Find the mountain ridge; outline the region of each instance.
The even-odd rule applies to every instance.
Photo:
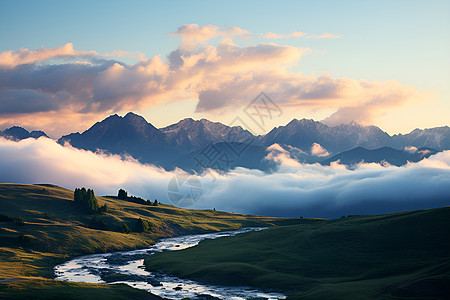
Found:
[[[17,141],[29,138],[32,138],[37,139],[43,136],[44,137],[49,138],[46,134],[46,133],[40,130],[36,130],[30,132],[24,128],[19,126],[13,126],[9,128],[8,128],[3,131],[0,130],[0,136],[4,137],[4,138]]]
[[[409,154],[405,152],[405,148],[428,148],[436,152],[450,149],[450,128],[446,126],[423,129],[416,129],[407,134],[390,135],[375,125],[366,126],[353,122],[336,126],[329,126],[313,119],[294,119],[285,125],[275,127],[265,135],[255,136],[240,126],[228,126],[219,122],[213,122],[206,119],[195,120],[189,117],[165,127],[157,128],[141,116],[130,112],[122,117],[116,114],[111,115],[93,125],[82,133],[78,132],[64,135],[57,142],[62,145],[68,143],[76,148],[94,151],[100,150],[119,155],[130,155],[142,163],[150,163],[169,169],[184,166],[190,170],[197,170],[187,159],[195,160],[202,155],[231,156],[230,160],[234,161],[233,166],[237,166],[265,169],[268,164],[263,161],[268,147],[276,143],[290,151],[292,156],[304,163],[321,162],[359,147],[372,151],[369,155],[374,156],[374,150],[389,146],[394,152],[389,150],[390,155],[396,151],[398,158],[384,159],[389,162],[404,161]],[[353,150],[354,157],[348,160],[353,162],[361,157],[361,153]],[[313,146],[323,150],[320,155],[313,151]],[[17,136],[22,137],[24,131],[16,128]],[[251,153],[243,153],[243,151],[254,151]],[[367,157],[361,159],[368,162]],[[379,158],[374,162],[381,162]]]

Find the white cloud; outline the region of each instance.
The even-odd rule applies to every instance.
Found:
[[[418,147],[410,146],[405,146],[404,151],[406,151],[410,153],[416,153],[418,149],[416,148]]]
[[[326,149],[319,144],[317,143],[313,143],[311,149],[311,155],[314,156],[322,157],[329,156],[330,154]]]
[[[411,163],[402,167],[360,164],[356,170],[349,170],[337,163],[327,166],[302,164],[286,156],[285,149],[272,145],[271,159],[280,164],[276,172],[270,173],[242,168],[238,168],[224,174],[213,172],[214,178],[208,172],[197,176],[203,186],[203,195],[192,208],[212,208],[243,213],[298,217],[338,217],[342,215],[377,213],[437,207],[450,204],[450,151],[439,153],[415,164]],[[175,174],[150,165],[143,165],[133,160],[61,146],[49,139],[41,138],[37,140],[31,139],[16,142],[0,139],[0,182],[33,183],[54,183],[71,189],[82,186],[93,188],[100,195],[116,193],[119,188],[124,188],[134,195],[150,199],[156,199],[169,203],[167,195],[167,186],[169,181]]]

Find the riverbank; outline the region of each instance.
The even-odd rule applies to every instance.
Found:
[[[204,240],[196,247],[180,251],[158,253],[145,261],[148,270],[160,270],[179,277],[188,278],[209,284],[236,285],[247,285],[261,289],[282,291],[288,294],[289,299],[446,299],[450,291],[447,284],[450,280],[450,207],[443,208],[369,216],[354,216],[333,220],[306,221],[298,225],[270,228],[266,230],[214,240]]]
[[[144,248],[153,245],[157,239],[191,233],[202,233],[236,229],[251,226],[270,226],[292,221],[282,219],[251,216],[206,210],[187,210],[164,204],[151,206],[97,196],[100,207],[105,204],[109,207],[107,213],[94,215],[85,214],[76,209],[73,202],[73,191],[52,185],[0,184],[0,271],[0,280],[15,278],[20,280],[0,282],[0,297],[11,298],[22,298],[35,293],[35,297],[50,298],[83,299],[83,293],[67,294],[68,289],[77,287],[93,295],[102,295],[106,298],[117,299],[136,293],[133,297],[142,297],[142,291],[137,291],[126,286],[112,286],[104,284],[97,285],[70,283],[63,283],[53,280],[53,267],[71,258],[91,253],[97,253]],[[132,229],[139,218],[148,221],[150,227],[148,232],[133,232],[129,234],[122,233],[121,226],[125,223]],[[19,217],[24,222],[14,222]],[[98,229],[100,225],[104,229]]]
[[[253,299],[257,294],[260,299],[286,299],[285,295],[278,293],[269,293],[253,288],[243,286],[230,288],[218,285],[206,285],[190,280],[183,279],[158,272],[148,272],[144,270],[144,259],[156,253],[163,251],[178,251],[196,246],[201,241],[205,239],[217,239],[246,233],[257,230],[262,230],[262,228],[246,228],[235,231],[229,231],[214,233],[182,236],[162,239],[148,249],[89,255],[76,258],[55,267],[55,272],[58,280],[87,282],[96,283],[100,282],[117,283],[124,283],[135,288],[147,291],[166,299]]]

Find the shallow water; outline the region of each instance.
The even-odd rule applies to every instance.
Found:
[[[124,283],[134,288],[145,290],[167,299],[197,298],[214,297],[218,299],[286,299],[285,294],[264,292],[248,287],[227,287],[212,285],[207,285],[158,272],[147,272],[144,267],[144,259],[155,253],[168,250],[173,251],[185,249],[195,246],[202,240],[230,236],[251,231],[261,230],[265,228],[245,228],[239,230],[206,234],[190,235],[162,239],[157,243],[149,248],[137,250],[88,255],[76,258],[59,265],[54,268],[56,280],[79,282],[100,283]]]

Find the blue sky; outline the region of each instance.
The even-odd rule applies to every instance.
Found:
[[[238,39],[232,41],[240,47],[266,43],[311,49],[311,53],[286,67],[291,72],[317,76],[325,72],[329,73],[335,78],[351,78],[359,80],[376,81],[396,80],[402,84],[414,86],[419,92],[430,93],[424,100],[395,109],[395,113],[386,113],[370,121],[390,132],[409,131],[417,127],[448,125],[448,115],[450,111],[450,1],[236,1],[163,1],[11,1],[3,0],[0,4],[0,52],[21,49],[54,48],[70,42],[76,50],[95,51],[102,54],[118,50],[143,53],[149,58],[159,54],[164,61],[169,53],[179,47],[180,37],[168,35],[184,24],[212,25],[222,28],[235,26],[254,34],[276,33],[287,34],[298,31],[313,35],[319,35],[325,32],[343,36],[335,39],[289,38],[274,40],[268,40],[258,36],[251,39]],[[164,126],[182,117],[206,117],[226,122],[215,114],[195,112],[196,97],[192,101],[174,104],[161,103],[139,107],[138,112],[151,115],[154,125]],[[317,119],[326,118],[331,111],[320,107],[307,110],[304,116]],[[282,123],[293,117],[302,118],[300,110],[287,111],[283,119],[277,121]],[[155,114],[165,114],[173,117],[155,118]],[[133,58],[121,58],[125,62],[134,64]],[[402,114],[402,125],[395,123]],[[211,44],[216,46],[220,42],[212,40]],[[125,111],[128,107],[120,107],[119,112]],[[102,111],[106,115],[112,111]],[[11,122],[3,122],[5,126]]]

